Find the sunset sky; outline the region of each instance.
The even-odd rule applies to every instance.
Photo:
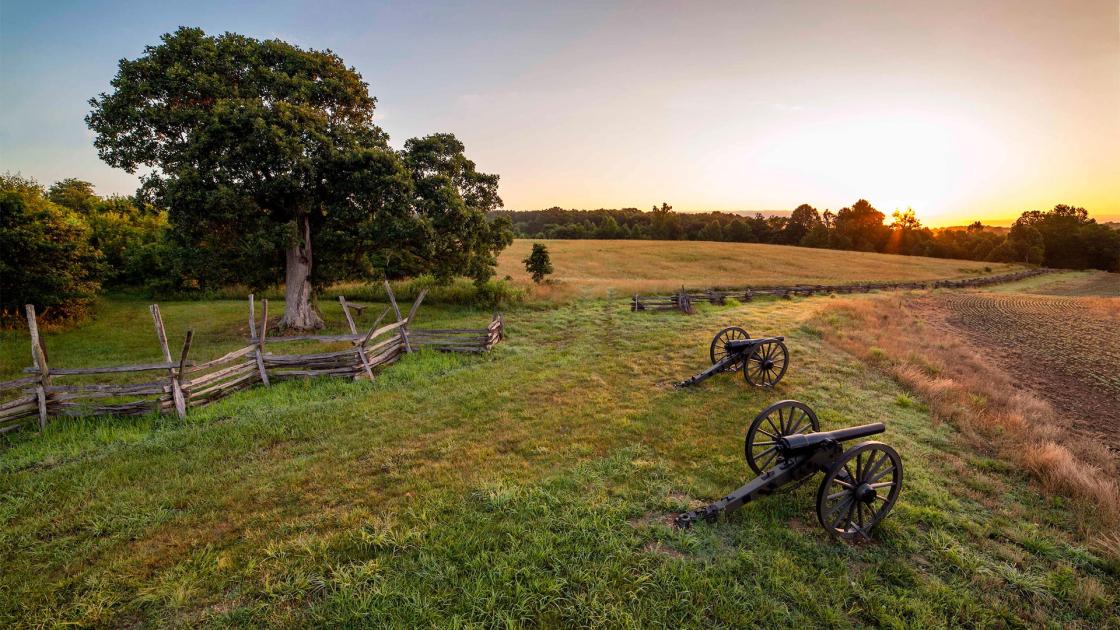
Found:
[[[975,219],[1004,224],[1025,210],[1067,203],[1084,206],[1098,219],[1120,218],[1120,17],[1117,0],[1088,1],[607,3],[266,2],[257,4],[192,2],[169,8],[157,2],[1,2],[0,13],[0,171],[21,172],[47,184],[69,175],[92,181],[101,193],[133,193],[136,178],[99,162],[83,120],[89,98],[107,89],[120,57],[136,58],[163,33],[184,25],[283,39],[304,47],[332,49],[361,72],[379,102],[377,118],[399,148],[408,137],[444,130],[458,134],[481,169],[500,174],[506,208],[650,206],[665,200],[679,210],[788,210],[803,202],[835,210],[864,196],[885,213],[911,206],[928,225],[958,224]]]

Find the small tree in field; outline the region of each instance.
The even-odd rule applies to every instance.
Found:
[[[538,243],[534,243],[530,255],[522,261],[526,269],[531,275],[533,281],[538,284],[544,280],[545,276],[552,273],[553,269],[548,251],[545,245]]]

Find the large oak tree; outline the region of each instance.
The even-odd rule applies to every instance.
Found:
[[[497,176],[478,173],[452,135],[436,135],[409,141],[400,154],[389,147],[387,135],[372,122],[375,102],[360,74],[331,51],[306,50],[278,40],[262,41],[232,33],[210,37],[198,28],[180,28],[133,60],[121,60],[111,91],[91,100],[87,119],[102,159],[129,172],[145,169],[141,194],[168,208],[174,238],[195,251],[200,273],[261,287],[283,280],[287,292],[282,327],[315,328],[323,326],[314,306],[314,290],[337,280],[373,272],[392,275],[405,260],[408,273],[467,273],[480,280],[492,275],[495,255],[512,240],[508,223],[486,222],[485,213],[498,207]]]

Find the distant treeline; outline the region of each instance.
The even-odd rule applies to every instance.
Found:
[[[667,203],[646,212],[634,208],[587,210],[568,210],[556,207],[533,211],[496,211],[490,215],[509,217],[519,238],[566,239],[639,239],[717,241],[795,245],[810,247],[999,262],[1021,262],[1063,268],[1120,271],[1120,232],[1089,218],[1086,209],[1061,204],[1048,211],[1025,211],[1008,231],[985,228],[979,221],[963,228],[932,229],[922,226],[912,210],[894,212],[888,224],[887,216],[862,199],[848,207],[820,212],[807,204],[797,207],[789,217],[756,215],[752,217],[723,212],[677,213]]]

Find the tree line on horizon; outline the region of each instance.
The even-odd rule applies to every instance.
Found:
[[[645,212],[635,208],[584,210],[570,210],[557,207],[530,211],[492,211],[489,216],[510,219],[518,238],[577,239],[679,240],[758,243],[996,262],[1017,262],[1059,268],[1120,271],[1120,230],[1095,222],[1084,208],[1061,204],[1048,211],[1025,211],[1007,231],[991,229],[977,221],[965,227],[934,229],[923,226],[912,210],[894,211],[888,223],[887,216],[862,199],[835,212],[827,209],[822,212],[807,204],[800,205],[788,216],[745,216],[724,212],[681,213],[664,203]]]

